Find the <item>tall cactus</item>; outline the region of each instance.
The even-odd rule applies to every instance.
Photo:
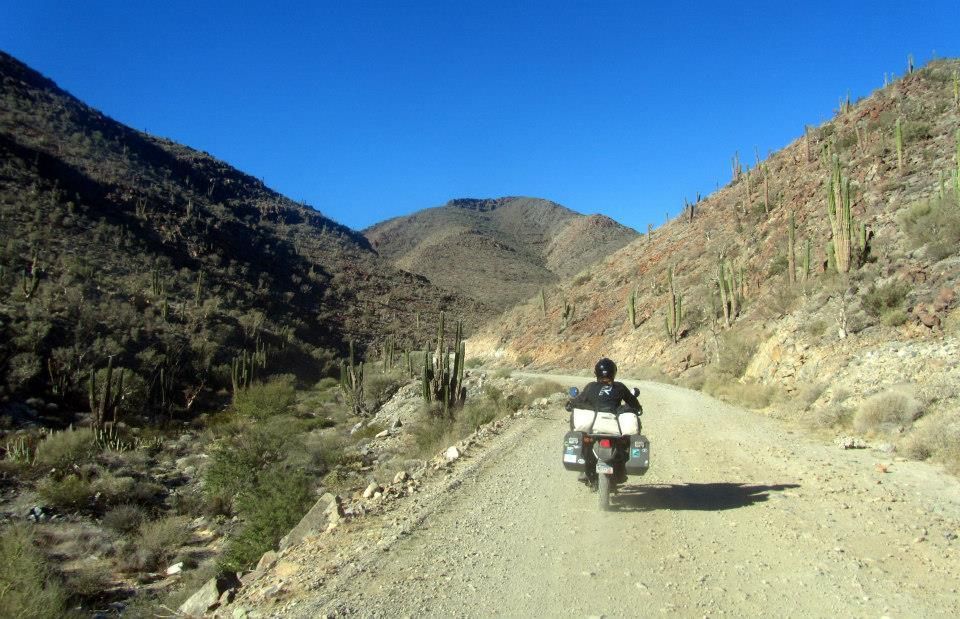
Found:
[[[628,308],[627,306],[629,323],[632,329],[636,329],[637,325],[636,321],[635,300],[635,291],[631,291],[628,300]]]
[[[544,317],[546,317],[547,313],[547,308],[546,304],[545,291],[543,287],[541,287],[539,293],[539,298],[541,310]]]
[[[665,326],[667,334],[676,344],[682,336],[683,304],[682,295],[678,295],[675,290],[674,281],[674,271],[672,266],[668,270],[668,282],[669,292],[667,312],[665,319]]]
[[[848,273],[851,266],[851,241],[855,226],[851,211],[850,180],[842,174],[839,158],[835,155],[834,160],[833,172],[828,183],[827,192],[828,213],[831,227],[833,256],[835,269],[839,273]]]
[[[463,340],[463,326],[461,320],[457,323],[452,351],[446,342],[444,328],[444,315],[441,311],[436,347],[434,351],[432,368],[425,362],[423,377],[423,395],[426,402],[436,401],[440,403],[443,416],[451,416],[454,410],[462,407],[466,397],[466,390],[463,385],[465,362],[465,344]]]
[[[789,216],[788,231],[788,280],[791,285],[796,284],[796,266],[795,243],[795,215],[792,211]]]
[[[954,192],[959,208],[960,206],[960,129],[957,129],[955,136],[956,146],[956,167],[954,175]]]
[[[363,399],[363,362],[355,363],[354,348],[354,343],[350,339],[349,346],[349,356],[348,360],[342,360],[340,367],[340,388],[345,400],[351,407],[355,415],[364,415],[366,411],[365,405]]]
[[[729,327],[738,315],[742,301],[743,285],[742,278],[738,283],[736,271],[733,265],[729,265],[726,259],[721,255],[718,261],[716,281],[719,290],[721,305],[725,327]]]
[[[900,118],[896,119],[894,134],[898,164],[898,168],[902,170],[904,166],[904,143],[902,127]]]
[[[113,378],[113,356],[109,357],[106,371],[105,382],[101,389],[97,389],[96,378],[96,371],[91,369],[88,382],[88,395],[90,410],[93,416],[93,425],[96,430],[102,429],[108,415],[112,417],[112,421],[116,423],[119,406],[123,398],[123,370],[121,369],[115,382]]]
[[[801,274],[801,282],[805,283],[809,277],[811,266],[811,242],[809,238],[805,241],[805,248],[802,261]]]

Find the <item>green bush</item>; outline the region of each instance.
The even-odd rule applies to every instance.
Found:
[[[897,308],[886,311],[880,317],[881,324],[892,327],[899,326],[908,321],[909,317],[906,311],[901,308]]]
[[[302,439],[297,436],[297,425],[289,417],[276,417],[247,427],[237,434],[224,440],[212,450],[210,462],[204,477],[204,493],[209,497],[233,497],[251,488],[256,482],[256,475],[269,465],[281,462],[292,455],[303,451]]]
[[[35,456],[35,463],[37,467],[64,469],[79,465],[91,461],[98,451],[96,444],[94,432],[88,428],[69,429],[63,431],[53,432],[37,445]]]
[[[30,530],[26,525],[12,525],[4,528],[0,537],[0,616],[28,619],[43,619],[63,616],[66,602],[66,596],[59,582],[53,577],[42,554],[35,548]]]
[[[102,524],[107,528],[121,534],[128,534],[137,530],[147,517],[142,508],[136,505],[124,504],[112,508],[105,513],[102,520]]]
[[[88,508],[95,493],[90,483],[75,475],[69,475],[60,479],[49,477],[42,480],[37,487],[37,493],[48,504],[56,507],[68,509]]]
[[[295,526],[316,500],[309,480],[302,472],[291,470],[281,466],[273,466],[259,476],[254,486],[240,496],[237,501],[238,512],[243,520],[241,531],[230,539],[221,563],[222,568],[231,571],[245,570],[255,565],[263,553],[275,547],[279,540]]]
[[[460,424],[467,432],[471,432],[495,419],[499,416],[500,412],[495,403],[488,399],[482,399],[475,401],[468,401],[458,416],[458,420]]]
[[[276,378],[266,383],[254,383],[249,389],[240,391],[234,394],[233,405],[233,410],[239,415],[261,420],[287,414],[295,401],[295,390],[292,376],[285,376]]]
[[[912,204],[900,217],[900,221],[914,247],[927,246],[929,255],[938,260],[957,253],[960,242],[960,208],[957,208],[955,196],[950,192],[942,198],[938,197]]]
[[[530,401],[550,396],[551,395],[559,393],[565,393],[566,389],[560,384],[554,381],[546,380],[542,380],[535,383],[530,387],[529,394]]]
[[[127,558],[128,565],[140,571],[155,571],[162,567],[176,556],[182,546],[188,542],[190,537],[189,524],[189,518],[181,516],[169,516],[157,520],[144,522],[140,525],[138,534],[129,550],[129,554]]]
[[[903,311],[903,305],[910,290],[910,286],[906,283],[894,281],[880,286],[871,286],[863,296],[862,303],[864,310],[870,315],[876,318],[881,318],[884,314],[897,310]]]

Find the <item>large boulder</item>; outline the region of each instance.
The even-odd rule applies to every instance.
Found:
[[[301,520],[285,537],[280,540],[279,549],[283,550],[300,542],[309,535],[315,535],[324,532],[327,528],[333,513],[337,512],[337,516],[341,515],[339,512],[340,508],[338,497],[330,493],[325,493],[320,498]]]
[[[201,617],[207,613],[218,608],[221,602],[221,597],[227,592],[239,588],[240,582],[235,573],[230,573],[209,580],[179,607],[179,612],[188,617]]]

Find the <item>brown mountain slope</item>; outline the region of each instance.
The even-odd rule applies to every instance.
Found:
[[[734,389],[761,394],[755,405],[767,405],[771,393],[791,394],[773,405],[778,412],[818,402],[811,410],[830,411],[848,420],[862,399],[899,383],[910,383],[933,420],[944,410],[956,411],[960,382],[956,367],[958,316],[955,306],[960,278],[960,204],[957,187],[960,111],[954,90],[960,61],[938,61],[876,92],[794,142],[697,205],[692,220],[683,216],[640,238],[578,278],[547,290],[546,317],[537,298],[515,308],[484,327],[468,343],[468,355],[521,360],[543,367],[588,368],[602,355],[613,356],[628,373],[656,367],[688,383],[721,393]],[[831,175],[833,154],[838,155],[843,175],[851,179],[852,217],[865,224],[870,238],[865,260],[858,260],[858,224],[854,223],[854,265],[848,274],[837,274],[826,256],[832,235],[824,186]],[[728,329],[722,316],[718,272],[721,254],[726,260],[725,277],[734,271],[743,303]],[[671,266],[684,311],[678,343],[665,334],[669,303],[668,270]],[[788,233],[791,215],[795,216],[797,284],[788,282]],[[809,275],[802,274],[806,241],[811,245]],[[636,328],[629,323],[628,302],[635,295]],[[898,162],[897,121],[902,145],[902,165]]]
[[[542,286],[552,284],[622,247],[637,236],[634,231],[600,215],[583,216],[553,202],[534,198],[510,197],[486,200],[464,199],[450,201],[445,205],[383,222],[363,231],[374,248],[383,256],[401,268],[424,276],[439,285],[502,309],[532,295]]]
[[[196,390],[230,386],[230,363],[241,351],[267,347],[267,372],[289,371],[313,380],[330,370],[331,360],[343,353],[347,340],[356,339],[361,351],[393,333],[404,346],[427,341],[435,328],[437,314],[443,309],[472,323],[490,313],[484,305],[433,286],[422,277],[401,271],[375,255],[364,237],[268,189],[259,181],[204,153],[130,129],[92,109],[10,56],[0,52],[0,237],[0,395],[16,399],[37,396],[82,408],[85,397],[85,378],[92,369],[105,367],[108,357],[128,371],[128,385],[137,385],[137,400],[155,406],[187,407]]]

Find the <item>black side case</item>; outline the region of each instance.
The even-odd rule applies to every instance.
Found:
[[[648,439],[643,435],[631,435],[630,439],[629,458],[626,463],[625,467],[627,475],[642,475],[648,470],[650,461],[650,445]]]
[[[583,454],[584,442],[584,433],[577,431],[570,431],[565,434],[563,442],[563,465],[566,470],[577,471],[584,471],[586,467]]]

